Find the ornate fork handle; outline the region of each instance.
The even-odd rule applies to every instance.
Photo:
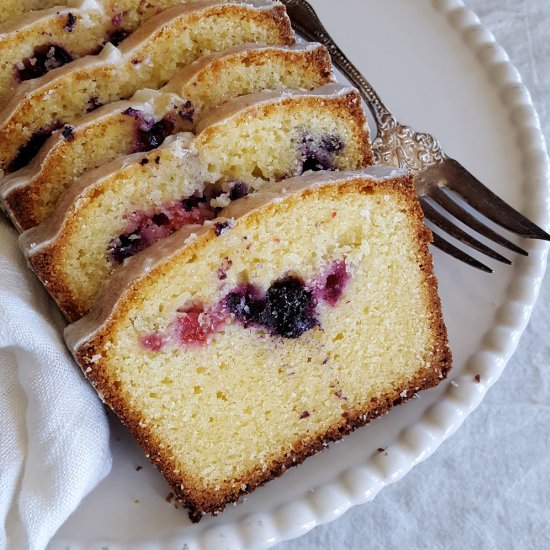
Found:
[[[303,0],[281,0],[285,5],[296,30],[309,40],[320,42],[327,47],[334,62],[342,71],[358,88],[374,118],[377,128],[377,137],[373,143],[373,150],[376,162],[386,164],[399,166],[408,169],[414,173],[418,173],[428,166],[441,162],[446,158],[438,141],[431,134],[417,132],[411,128],[400,123],[396,119],[386,107],[373,87],[336,44],[325,28],[309,3]],[[422,193],[422,189],[417,190]]]

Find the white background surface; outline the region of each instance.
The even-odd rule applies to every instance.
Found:
[[[352,509],[332,523],[319,527],[299,539],[276,545],[275,550],[344,549],[348,550],[435,549],[550,549],[550,278],[547,273],[530,323],[520,342],[519,347],[498,383],[491,389],[481,405],[455,434],[430,458],[397,483],[383,490],[373,502]],[[546,141],[550,143],[550,0],[468,0],[467,4],[474,9],[509,54],[531,92],[540,117]],[[326,21],[327,28],[338,38],[338,31]]]

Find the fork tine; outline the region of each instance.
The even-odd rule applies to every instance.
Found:
[[[440,187],[434,187],[428,190],[428,196],[449,213],[469,227],[480,234],[498,244],[516,253],[526,256],[528,256],[528,252],[519,247],[490,228],[461,207],[455,200]]]
[[[440,183],[445,184],[474,208],[489,219],[501,226],[523,237],[550,240],[550,235],[506,203],[491,191],[454,159],[447,157],[443,164],[448,168],[452,168],[455,173],[454,177]]]
[[[432,244],[442,251],[474,268],[475,268],[487,273],[493,273],[493,269],[480,262],[455,246],[447,241],[437,233],[432,230],[433,239]]]
[[[437,211],[430,203],[426,201],[425,197],[420,197],[420,200],[424,214],[427,219],[453,237],[477,250],[482,253],[496,260],[511,266],[511,261],[493,250],[470,235],[461,229]]]

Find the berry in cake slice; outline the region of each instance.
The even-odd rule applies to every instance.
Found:
[[[150,247],[146,253],[134,256],[115,272],[91,313],[66,329],[66,342],[88,378],[131,431],[197,521],[205,513],[219,514],[223,507],[305,459],[423,389],[434,386],[449,372],[450,359],[428,244],[431,232],[424,228],[413,182],[404,172],[378,168],[352,173],[318,172],[285,181],[283,186],[268,183],[262,191],[234,201],[217,219],[200,226],[188,226]]]
[[[200,222],[214,216],[214,211],[264,185],[264,179],[256,180],[257,170],[274,180],[302,170],[304,151],[303,134],[312,135],[308,150],[319,159],[319,165],[308,169],[345,168],[352,169],[366,164],[370,150],[363,112],[355,101],[358,97],[356,90],[336,85],[311,92],[273,93],[267,103],[262,95],[260,102],[255,94],[240,98],[246,106],[231,119],[231,123],[209,127],[208,140],[201,134],[185,145],[191,149],[183,157],[185,162],[190,157],[198,167],[192,171],[202,177],[193,180],[202,192],[200,208],[187,211],[182,205],[193,193],[184,194],[180,188],[182,164],[179,154],[180,141],[171,141],[163,150],[165,157],[159,172],[155,151],[145,157],[135,156],[88,173],[68,189],[47,221],[22,235],[22,245],[29,262],[69,320],[74,321],[89,310],[104,282],[116,265],[128,257],[140,253],[158,240],[166,237],[183,225]],[[245,149],[239,153],[233,148],[230,179],[222,166],[210,162],[208,156],[214,146],[232,148],[231,141],[237,139]],[[253,144],[237,133],[255,131],[258,123],[257,139],[261,136],[260,127],[266,128],[265,140],[275,139],[280,150],[278,156],[261,156],[263,147],[270,150],[270,141]],[[267,105],[270,109],[266,116],[258,115],[250,122],[250,113],[264,111]],[[269,126],[279,125],[276,137],[268,132]],[[304,125],[313,112],[316,118]],[[224,112],[230,102],[219,108]],[[128,200],[136,192],[139,198]],[[157,191],[164,192],[160,201]],[[250,162],[256,167],[251,173]],[[116,203],[116,209],[106,198]]]
[[[22,167],[23,163],[30,160],[29,155],[22,155],[26,145],[36,135],[72,122],[87,112],[94,103],[101,105],[129,97],[142,88],[159,88],[168,82],[181,68],[205,54],[226,49],[237,44],[253,42],[290,45],[296,41],[283,5],[270,0],[261,0],[232,2],[228,0],[190,2],[166,10],[148,20],[117,47],[107,43],[99,55],[87,56],[50,72],[39,78],[21,83],[10,97],[0,114],[0,169],[10,173]]]
[[[142,24],[167,8],[188,3],[184,0],[84,0],[74,2],[51,3],[47,1],[35,6],[38,10],[15,18],[3,24],[0,36],[0,104],[5,102],[21,82],[38,78],[53,70],[84,56],[97,54],[107,42],[117,46]],[[5,15],[5,8],[3,4],[0,22]],[[21,12],[27,8],[21,1]]]

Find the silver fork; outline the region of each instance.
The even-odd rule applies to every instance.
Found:
[[[375,162],[407,168],[415,177],[417,191],[426,219],[452,237],[493,259],[511,265],[511,261],[463,230],[448,217],[451,216],[490,240],[516,253],[527,256],[527,252],[492,229],[460,204],[456,196],[466,202],[476,211],[498,225],[523,237],[550,240],[550,235],[498,197],[455,160],[445,154],[437,140],[431,134],[419,132],[398,122],[385,106],[374,89],[334,42],[307,0],[282,0],[296,31],[309,40],[320,42],[326,46],[334,62],[358,88],[372,113],[377,127],[377,136],[373,143]],[[455,246],[433,230],[433,244],[444,252],[480,270],[491,273],[492,269]]]

